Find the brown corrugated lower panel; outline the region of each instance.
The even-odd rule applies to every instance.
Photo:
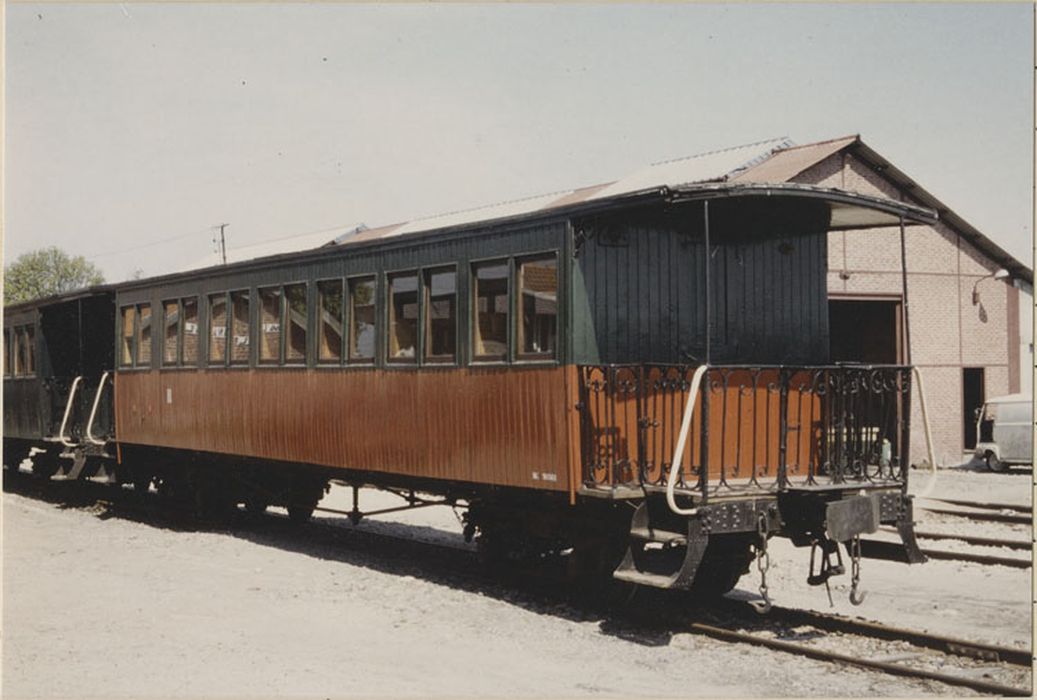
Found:
[[[471,482],[568,491],[570,467],[569,434],[571,416],[567,411],[566,373],[572,368],[554,366],[521,368],[457,368],[414,371],[372,369],[314,370],[258,369],[119,373],[116,383],[117,436],[120,442],[186,449]]]

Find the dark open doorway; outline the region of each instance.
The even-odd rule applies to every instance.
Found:
[[[829,302],[830,359],[834,362],[858,362],[872,364],[898,364],[901,360],[900,299],[884,299],[862,298],[858,299],[833,299]]]
[[[985,399],[984,378],[984,368],[962,368],[963,401],[963,413],[962,417],[963,423],[964,449],[971,450],[976,447],[977,439],[976,411],[983,405]]]

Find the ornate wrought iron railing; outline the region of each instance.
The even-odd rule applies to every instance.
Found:
[[[727,490],[779,490],[791,487],[833,484],[903,483],[908,463],[911,369],[905,366],[834,365],[806,367],[784,366],[714,366],[707,369],[695,406],[691,433],[680,460],[678,487],[712,494]],[[581,448],[584,484],[595,486],[664,486],[671,464],[695,366],[643,365],[580,366]]]

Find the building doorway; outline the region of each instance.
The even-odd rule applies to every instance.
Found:
[[[977,442],[977,430],[976,411],[983,406],[985,400],[984,375],[984,368],[962,368],[963,403],[962,403],[963,411],[962,415],[963,425],[964,447],[966,451],[975,449]]]
[[[846,298],[829,299],[830,360],[834,362],[857,362],[869,364],[898,364],[902,362],[901,306],[899,298]]]

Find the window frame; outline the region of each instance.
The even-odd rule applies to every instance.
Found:
[[[469,330],[467,337],[469,349],[469,364],[476,366],[507,365],[512,363],[514,305],[514,255],[472,258],[468,262],[469,284],[468,304]],[[507,268],[505,278],[508,284],[507,296],[508,318],[506,328],[505,352],[501,355],[477,355],[475,336],[478,330],[478,279],[475,267],[502,264]]]
[[[135,368],[136,349],[135,351],[136,341],[137,307],[136,303],[122,304],[118,308],[118,329],[116,357],[116,365],[119,370],[129,370]],[[123,357],[123,343],[127,340],[126,331],[126,319],[125,312],[128,308],[133,310],[133,325],[129,337],[128,361],[124,362]]]
[[[227,337],[226,353],[226,368],[249,368],[253,366],[253,360],[256,346],[254,342],[255,328],[253,308],[254,308],[253,289],[248,287],[232,289],[227,290],[227,310],[228,328],[230,332]],[[234,294],[243,294],[249,305],[248,310],[248,317],[246,321],[246,334],[248,345],[247,357],[243,360],[233,360],[233,346],[231,342],[234,336],[234,324],[235,320],[233,304]]]
[[[256,306],[257,316],[255,361],[257,368],[277,367],[283,363],[285,302],[284,285],[280,284],[256,286]],[[262,355],[263,349],[262,341],[265,307],[262,293],[267,290],[276,290],[278,294],[277,322],[279,326],[277,344],[274,359],[264,359]],[[251,325],[251,307],[250,309],[250,327]]]
[[[409,267],[395,270],[386,270],[383,275],[382,285],[385,302],[383,311],[384,319],[382,336],[383,340],[382,357],[386,367],[421,367],[420,359],[423,353],[422,335],[423,331],[423,284],[421,267]],[[414,276],[416,283],[415,291],[417,308],[416,329],[414,341],[414,356],[409,358],[405,357],[390,358],[392,325],[390,319],[390,315],[393,310],[393,303],[391,291],[391,280],[395,277],[409,277]]]
[[[149,300],[137,302],[133,304],[135,308],[134,343],[132,356],[134,369],[149,369],[154,366],[155,358],[154,348],[155,330],[155,321],[154,304]],[[150,346],[147,362],[141,362],[140,355],[141,348],[144,344],[142,339],[143,325],[140,321],[143,317],[140,310],[144,307],[148,307],[149,311],[148,317],[150,326],[149,331],[150,336],[147,342]]]
[[[462,311],[461,296],[460,266],[456,262],[440,265],[433,265],[420,268],[419,273],[420,304],[419,315],[421,322],[420,333],[421,337],[420,366],[431,365],[443,367],[459,366],[462,340],[460,331]],[[429,336],[431,332],[431,275],[448,271],[454,273],[454,317],[453,322],[454,348],[453,355],[449,357],[429,357]]]
[[[37,375],[36,338],[37,322],[31,321],[26,323],[13,324],[10,328],[10,336],[13,340],[11,347],[13,351],[11,359],[11,374],[6,376],[16,379],[34,379]],[[25,359],[31,370],[26,371],[22,365],[19,354],[24,339]]]
[[[229,358],[229,338],[231,334],[227,332],[230,328],[230,290],[212,292],[205,294],[206,304],[206,367],[227,367]],[[213,299],[222,295],[225,315],[224,324],[225,334],[223,338],[223,357],[219,360],[214,361],[212,357],[213,324],[212,303]]]
[[[379,276],[385,276],[375,272],[350,275],[345,276],[346,309],[343,317],[348,324],[347,332],[344,336],[345,347],[343,355],[343,362],[346,366],[359,367],[376,367],[379,356],[378,341],[380,337],[379,326],[381,315],[379,305]],[[355,280],[371,280],[373,293],[372,302],[373,308],[374,346],[371,358],[352,358],[353,336],[353,305],[352,301],[353,293],[351,283]]]
[[[513,310],[514,344],[512,355],[515,364],[550,364],[559,362],[561,339],[561,307],[563,302],[560,267],[560,258],[558,249],[548,252],[524,254],[513,258],[513,273],[515,281]],[[553,259],[555,264],[556,278],[555,301],[556,305],[555,322],[555,349],[549,353],[525,353],[520,346],[522,335],[521,326],[522,322],[521,313],[521,267],[523,263],[549,260]]]
[[[313,280],[314,298],[314,306],[313,311],[315,322],[313,342],[315,346],[314,355],[314,367],[341,367],[346,364],[348,353],[348,307],[349,297],[347,277],[336,277],[322,278]],[[341,324],[339,357],[337,361],[325,359],[321,357],[323,327],[321,285],[335,282],[339,283],[340,299],[340,320]]]
[[[198,348],[196,346],[196,355],[193,361],[189,362],[185,360],[186,338],[186,318],[185,307],[187,301],[194,300],[196,309],[196,319],[195,323],[198,328],[198,336],[201,337],[201,316],[200,299],[199,295],[189,295],[179,297],[180,320],[179,324],[177,354],[177,367],[184,368],[197,368],[201,356]]]
[[[309,279],[303,279],[296,281],[292,281],[281,284],[281,323],[282,327],[280,337],[280,365],[290,367],[305,367],[309,365],[312,329],[311,328],[311,307],[310,292],[311,283]],[[287,355],[290,338],[290,329],[289,302],[287,294],[287,287],[301,286],[303,290],[303,295],[306,305],[305,345],[302,358],[289,360]]]
[[[174,369],[181,366],[182,331],[183,319],[183,306],[181,297],[176,297],[161,300],[162,314],[162,327],[163,331],[162,340],[162,353],[159,364],[161,369]],[[174,348],[174,361],[166,363],[166,343],[168,339],[166,335],[168,328],[167,304],[175,303],[177,307],[177,323],[176,338]]]
[[[3,377],[6,379],[14,376],[13,371],[14,364],[11,341],[13,326],[3,328],[4,336],[3,342],[4,344],[4,364]]]

